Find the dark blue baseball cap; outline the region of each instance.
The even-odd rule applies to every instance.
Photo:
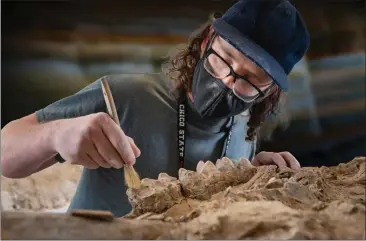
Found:
[[[288,0],[240,0],[226,11],[224,15],[213,22],[213,28],[220,36],[249,58],[266,72],[282,90],[288,91],[288,75],[296,63],[303,58],[310,44],[310,37],[306,25],[297,9]]]

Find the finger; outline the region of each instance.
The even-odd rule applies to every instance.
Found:
[[[128,165],[134,165],[136,158],[130,143],[127,137],[121,128],[111,119],[104,125],[101,125],[103,131],[105,135],[113,146],[124,162]]]
[[[252,165],[255,166],[260,166],[261,165],[259,161],[259,158],[254,158],[252,162]]]
[[[261,152],[257,154],[252,162],[253,166],[268,165],[274,164],[280,167],[286,167],[287,165],[286,161],[284,160],[282,156],[277,153],[271,152]]]
[[[99,154],[103,157],[102,158],[112,166],[117,169],[122,168],[125,163],[123,159],[121,157],[108,138],[101,129],[93,135],[93,141]]]
[[[88,149],[87,153],[92,160],[100,166],[106,168],[110,168],[112,167],[100,154],[97,150],[97,149],[94,143],[91,145],[93,146]]]
[[[141,151],[140,150],[137,146],[134,141],[131,137],[127,136],[128,140],[129,141],[131,146],[136,158],[140,156],[141,155]]]
[[[265,152],[263,151],[255,155],[254,160],[253,158],[252,164],[253,166],[257,166],[266,165],[271,163],[271,159],[267,157],[270,157],[268,156],[272,155],[272,152]]]
[[[85,167],[89,169],[96,169],[100,166],[92,160],[88,154],[83,155],[79,160],[79,164],[80,163]]]
[[[281,152],[279,153],[287,163],[288,166],[292,169],[297,170],[301,168],[301,166],[297,159],[290,153],[288,152]]]
[[[281,168],[286,167],[287,167],[287,164],[283,157],[279,154],[277,153],[273,153],[271,156],[271,158],[273,162],[274,163],[279,167]]]

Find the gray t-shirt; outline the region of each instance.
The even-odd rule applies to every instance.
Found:
[[[135,168],[142,178],[157,178],[159,173],[163,172],[173,176],[178,176],[179,163],[177,139],[177,99],[171,94],[170,83],[163,74],[158,74],[127,74],[106,76],[112,92],[119,116],[121,127],[125,133],[133,139],[141,151],[141,155],[136,161]],[[69,209],[88,209],[109,210],[116,216],[126,215],[131,209],[126,193],[126,188],[122,169],[111,169],[100,168],[93,170],[84,168],[77,190],[70,205]],[[184,167],[194,171],[199,160],[210,160],[214,162],[222,155],[226,143],[230,119],[225,119],[214,123],[201,119],[193,109],[191,101],[187,100],[187,119],[186,146]],[[100,81],[99,79],[75,94],[60,100],[36,112],[37,117],[39,122],[82,116],[98,112],[107,112]],[[234,124],[231,138],[226,155],[229,158],[237,160],[242,157],[252,159],[255,153],[255,142],[245,141],[247,128],[248,115],[237,115],[234,119]]]

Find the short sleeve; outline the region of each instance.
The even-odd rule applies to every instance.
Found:
[[[60,119],[72,118],[86,115],[99,112],[106,112],[106,106],[104,100],[101,84],[100,78],[83,89],[73,95],[68,96],[53,103],[35,112],[38,121],[41,123],[55,120]]]

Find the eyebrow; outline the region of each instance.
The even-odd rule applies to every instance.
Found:
[[[221,38],[217,38],[219,37],[217,34],[216,39],[216,40],[220,40],[218,41],[214,41],[211,45],[212,48],[214,46],[212,45],[216,42],[216,43],[221,51],[218,52],[223,52],[231,59],[235,61],[235,59],[233,55],[229,50],[228,52],[230,44],[226,42],[224,43],[223,43],[225,40]],[[245,69],[250,76],[255,78],[260,81],[262,76],[264,80],[266,77],[266,76],[265,72],[252,61],[249,57],[242,53],[245,59],[246,60],[252,62],[255,66],[255,68],[258,68],[260,73],[258,75],[252,71],[250,69],[246,68]],[[228,62],[223,56],[221,56],[224,60]]]

